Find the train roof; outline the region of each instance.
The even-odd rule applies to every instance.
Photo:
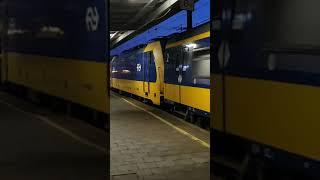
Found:
[[[205,24],[199,27],[183,33],[175,34],[169,37],[168,36],[167,44],[175,43],[176,42],[192,37],[203,33],[210,32],[210,24],[208,23]]]
[[[189,31],[186,31],[182,33],[179,33],[173,34],[169,36],[160,37],[153,39],[149,41],[145,44],[141,44],[139,45],[124,51],[121,53],[119,54],[125,54],[132,51],[144,48],[145,47],[149,44],[158,41],[160,41],[162,46],[164,46],[167,44],[169,44],[183,40],[197,35],[211,31],[210,30],[210,24],[208,23],[205,24],[200,26]]]

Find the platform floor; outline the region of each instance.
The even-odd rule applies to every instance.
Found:
[[[106,168],[106,153],[105,149],[106,135],[104,131],[97,129],[77,120],[48,112],[44,108],[38,107],[2,92],[0,93],[0,179],[21,180],[21,179],[28,180],[89,180],[108,179]]]
[[[180,119],[155,107],[149,106],[131,98],[120,96],[112,92],[111,97],[111,114],[110,123],[111,131],[110,135],[111,147],[111,171],[112,179],[117,180],[133,180],[137,179],[142,180],[164,179],[169,180],[210,180],[209,164],[210,148],[207,146],[209,142],[209,132],[184,122]],[[197,141],[191,138],[198,138],[204,142]]]

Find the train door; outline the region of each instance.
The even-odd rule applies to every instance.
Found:
[[[5,83],[3,82],[7,81],[8,75],[8,69],[7,53],[5,48],[7,47],[8,40],[7,33],[6,33],[8,30],[8,18],[7,14],[8,12],[7,5],[3,5],[5,4],[4,2],[0,8],[3,13],[1,13],[1,17],[0,18],[2,22],[2,26],[0,32],[1,39],[0,46],[0,83]]]
[[[186,47],[186,45],[183,49],[183,56],[181,57],[184,57],[180,59],[181,67],[181,71],[180,71],[182,78],[181,84],[186,84],[189,78],[188,79],[189,74],[187,74],[187,72],[192,60],[192,55],[193,47]]]
[[[176,59],[177,66],[176,70],[177,74],[177,78],[179,87],[178,95],[179,93],[179,103],[181,103],[181,86],[182,86],[184,81],[185,67],[184,65],[186,60],[187,60],[188,56],[188,54],[186,53],[184,48],[183,47],[179,47],[177,52],[179,54],[177,60]]]
[[[189,104],[187,98],[190,94],[186,93],[183,89],[185,88],[182,86],[190,86],[191,84],[192,75],[192,71],[190,71],[192,68],[192,57],[193,47],[190,47],[186,45],[182,45],[184,46],[181,46],[181,58],[179,59],[180,63],[179,86],[180,102],[178,103],[183,104]]]
[[[1,85],[2,75],[2,63],[3,65],[2,58],[2,49],[0,46],[0,83]]]
[[[144,71],[144,78],[143,87],[145,95],[146,96],[148,96],[150,93],[150,71],[151,57],[151,53],[149,52],[146,52],[144,53],[143,54]]]
[[[180,88],[178,78],[179,80],[180,68],[179,70],[180,60],[180,51],[179,47],[172,47],[166,49],[166,55],[165,66],[164,75],[165,73],[164,79],[165,85],[164,90],[164,94],[165,98],[167,101],[180,103]]]
[[[2,48],[6,46],[5,42],[0,42],[2,43],[1,46],[2,44],[0,55],[0,83],[3,83],[8,80],[8,56],[6,50]],[[4,41],[4,39],[1,40]]]
[[[228,39],[228,35],[230,31],[232,22],[232,15],[234,2],[231,0],[227,0],[225,1],[215,1],[214,6],[215,12],[214,10],[212,25],[213,32],[211,48],[211,55],[212,59],[211,68],[211,76],[212,80],[211,87],[211,100],[212,104],[211,109],[212,114],[211,121],[211,128],[223,132],[226,130],[225,113],[225,81],[226,67],[230,58]]]

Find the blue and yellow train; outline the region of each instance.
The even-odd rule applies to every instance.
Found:
[[[208,25],[205,25],[193,31],[163,39],[153,41],[142,47],[139,47],[126,51],[112,59],[111,64],[111,87],[115,89],[130,93],[148,100],[156,105],[169,104],[174,108],[183,110],[198,117],[207,117],[209,126],[210,100],[210,34]]]
[[[320,178],[320,122],[319,118],[320,96],[320,44],[319,33],[320,23],[318,19],[320,2],[311,0],[303,1],[278,1],[274,0],[254,1],[226,1],[213,3],[214,9],[214,32],[212,54],[212,90],[213,94],[212,99],[212,135],[211,139],[213,143],[212,154],[213,159],[220,156],[226,156],[235,160],[240,160],[252,170],[249,174],[257,179],[262,176],[262,172],[270,175],[267,170],[283,174],[302,175],[307,177],[300,179]],[[281,179],[275,177],[271,179]]]
[[[100,113],[109,114],[108,88],[107,79],[108,69],[105,56],[107,51],[108,38],[104,38],[107,33],[106,5],[104,0],[64,1],[49,1],[33,0],[29,1],[17,0],[11,0],[6,4],[5,27],[5,34],[1,67],[1,78],[3,83],[17,85],[41,93],[60,98],[65,100],[94,110]]]

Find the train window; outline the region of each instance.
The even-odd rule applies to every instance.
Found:
[[[265,1],[266,5],[264,10],[265,26],[265,32],[266,36],[265,43],[266,45],[271,46],[290,48],[320,48],[320,22],[318,16],[319,12],[320,0],[303,0],[305,1],[297,0],[269,0]]]
[[[118,58],[119,57],[116,56],[112,57],[112,58],[110,62],[110,74],[112,78],[117,78],[117,69],[116,62]]]
[[[179,65],[179,61],[178,60],[180,55],[181,57],[181,52],[180,47],[175,47],[173,48],[167,49],[166,52],[166,63],[171,64],[177,65],[176,64],[178,63]]]
[[[156,82],[157,76],[156,69],[155,58],[153,52],[150,52],[149,56],[150,54],[149,69],[149,82]]]
[[[192,42],[175,47],[167,49],[166,52],[165,82],[170,83],[179,83],[184,85],[201,86],[210,86],[210,38],[206,38],[196,41]]]
[[[194,50],[193,55],[192,62],[192,66],[193,78],[197,79],[209,79],[210,77],[210,49],[208,46],[207,48],[203,48],[198,50]]]
[[[224,68],[224,72],[228,74],[280,81],[304,83],[319,82],[319,77],[314,76],[319,74],[320,57],[319,53],[320,47],[320,22],[317,17],[320,1],[316,0],[307,0],[303,1],[295,0],[281,0],[245,1],[237,0],[235,6],[233,25],[232,33],[228,34],[229,42],[228,40],[230,58],[228,62]],[[235,22],[240,22],[241,19],[241,26],[235,26]]]
[[[178,83],[179,68],[178,68],[181,63],[182,55],[181,52],[181,47],[174,47],[166,50],[166,54],[165,69],[165,82],[167,83],[171,83],[175,84]]]
[[[165,55],[165,59],[166,59],[165,63],[169,63],[170,61],[171,56],[169,52],[168,51]]]
[[[183,83],[186,84],[194,85],[199,86],[203,85],[207,86],[210,85],[210,40],[209,38],[197,41],[190,43],[184,46],[184,61],[182,69],[183,72],[187,72],[184,75]]]

